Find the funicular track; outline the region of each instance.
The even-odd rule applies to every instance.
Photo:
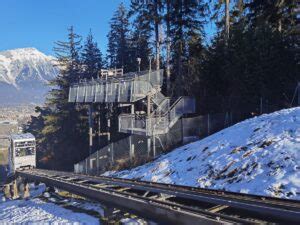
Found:
[[[213,190],[141,181],[99,176],[91,176],[65,172],[45,170],[32,169],[30,170],[17,171],[16,175],[28,180],[33,181],[42,182],[49,186],[53,186],[91,199],[99,201],[136,214],[163,224],[212,224],[235,223],[270,223],[295,224],[300,221],[300,201],[275,198]]]

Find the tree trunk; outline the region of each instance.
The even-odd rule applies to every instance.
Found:
[[[154,20],[155,26],[155,33],[156,49],[156,70],[159,70],[160,68],[160,45],[159,28],[159,11],[158,13],[159,8],[158,4],[158,0],[155,0],[154,4],[155,10],[155,22]]]
[[[171,92],[170,75],[171,77],[170,64],[170,44],[171,46],[170,37],[170,0],[168,0],[167,3],[167,15],[166,19],[167,33],[167,45],[166,62],[166,66],[167,84],[167,94],[169,95]]]
[[[227,42],[229,38],[230,24],[230,0],[225,0],[225,38],[226,42]]]

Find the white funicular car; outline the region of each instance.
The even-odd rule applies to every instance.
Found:
[[[23,133],[25,134],[14,134],[10,135],[9,159],[9,174],[14,174],[14,172],[18,169],[20,169],[28,167],[36,167],[36,143],[35,138],[32,134],[28,133]]]

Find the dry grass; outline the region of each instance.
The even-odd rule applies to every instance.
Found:
[[[117,171],[131,169],[144,164],[148,162],[153,161],[153,158],[149,158],[146,156],[139,156],[137,157],[136,157],[131,160],[129,158],[125,158],[119,159],[115,161],[114,165],[107,169]]]

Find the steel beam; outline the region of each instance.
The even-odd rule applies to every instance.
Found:
[[[187,211],[177,208],[173,208],[167,205],[158,204],[154,201],[131,197],[114,192],[105,191],[79,184],[72,183],[55,179],[50,177],[27,173],[22,171],[17,174],[29,180],[42,182],[50,186],[56,187],[70,192],[79,195],[111,205],[114,205],[119,208],[127,211],[141,215],[142,217],[157,221],[161,224],[165,223],[178,224],[188,224],[186,225],[195,224],[222,224],[231,223],[228,221],[220,220],[203,215],[199,215],[195,213]]]

